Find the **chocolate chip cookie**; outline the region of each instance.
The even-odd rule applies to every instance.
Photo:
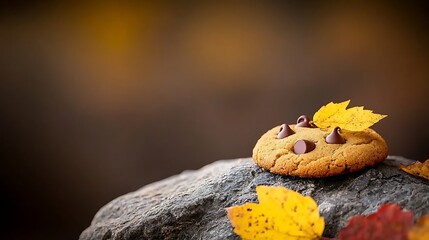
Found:
[[[275,127],[264,134],[257,142],[253,150],[253,159],[259,166],[273,173],[301,177],[317,178],[337,175],[360,170],[366,167],[373,166],[387,158],[388,148],[382,137],[373,130],[369,128],[362,131],[351,131],[341,130],[338,126],[331,131],[327,131],[319,128],[312,124],[309,118],[301,115],[296,124],[289,125],[285,124]]]

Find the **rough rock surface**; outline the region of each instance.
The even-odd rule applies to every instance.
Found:
[[[375,167],[351,174],[321,179],[305,179],[275,175],[263,170],[254,164],[250,158],[218,161],[195,171],[186,171],[178,175],[148,185],[134,192],[122,196],[114,200],[99,210],[91,224],[80,236],[80,240],[94,239],[105,240],[111,239],[120,240],[155,239],[240,239],[235,235],[226,215],[225,208],[247,202],[256,202],[255,186],[260,185],[281,185],[299,192],[305,195],[311,195],[318,203],[321,214],[325,219],[326,225],[324,235],[330,237],[335,236],[339,229],[345,225],[351,216],[359,214],[369,214],[376,211],[381,204],[388,202],[394,202],[400,204],[403,208],[414,211],[416,217],[429,212],[429,181],[410,175],[398,169],[399,162],[408,163],[412,160],[390,156],[387,160]]]

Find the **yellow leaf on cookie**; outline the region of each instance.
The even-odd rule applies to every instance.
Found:
[[[413,175],[418,176],[425,178],[429,180],[429,159],[422,163],[418,161],[417,161],[410,165],[401,165],[400,168],[404,171],[408,173]]]
[[[296,239],[305,240],[317,239],[321,237],[324,229],[324,219],[320,217],[318,207],[315,201],[309,196],[305,197],[298,193],[283,187],[257,186],[256,191],[258,196],[259,204],[255,203],[247,203],[243,205],[231,207],[227,209],[228,215],[235,232],[243,239]]]
[[[362,107],[355,107],[346,109],[350,102],[350,100],[339,103],[335,103],[331,102],[326,105],[321,107],[313,116],[313,123],[318,127],[322,129],[331,130],[337,126],[344,130],[355,131],[361,131],[366,129],[370,127],[388,115],[384,115],[373,113],[372,110],[367,110]]]

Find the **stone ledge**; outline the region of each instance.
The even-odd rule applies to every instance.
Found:
[[[407,164],[414,161],[404,158],[390,155],[384,162],[374,167],[355,173],[339,176],[320,179],[305,179],[275,175],[263,170],[254,164],[251,158],[218,161],[194,171],[188,171],[145,186],[136,191],[117,198],[100,209],[93,219],[91,225],[80,235],[80,240],[109,240],[166,239],[240,239],[233,232],[224,208],[249,202],[256,202],[255,186],[260,185],[280,185],[299,192],[305,195],[311,195],[318,203],[321,214],[325,219],[326,226],[324,236],[333,237],[345,225],[351,216],[375,212],[381,204],[388,202],[398,203],[401,207],[414,212],[416,217],[429,212],[429,181],[415,177],[404,172],[397,167],[400,163]]]

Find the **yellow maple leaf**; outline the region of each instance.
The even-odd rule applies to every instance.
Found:
[[[318,207],[315,201],[309,196],[305,197],[298,193],[283,187],[257,186],[256,191],[258,196],[259,204],[255,203],[247,203],[243,205],[231,207],[227,209],[229,219],[234,228],[234,232],[239,235],[242,239],[295,239],[306,240],[317,239],[321,237],[324,229],[324,219],[320,217]]]
[[[424,215],[419,219],[415,225],[410,231],[408,234],[408,239],[411,240],[425,240],[429,239],[429,215]]]
[[[415,161],[413,164],[409,165],[401,165],[400,168],[404,171],[408,173],[413,175],[418,176],[425,178],[429,180],[429,159],[422,163],[419,161]]]
[[[370,127],[379,121],[387,116],[387,115],[376,114],[371,110],[364,109],[364,107],[355,107],[346,109],[350,102],[350,100],[339,103],[335,103],[331,102],[326,105],[321,107],[313,116],[313,123],[318,127],[324,129],[331,130],[337,126],[344,130],[355,131],[361,131],[366,129]]]

